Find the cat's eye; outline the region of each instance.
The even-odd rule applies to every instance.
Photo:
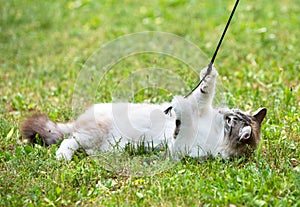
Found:
[[[235,124],[239,121],[241,120],[239,118],[232,115],[230,115],[232,116],[228,115],[226,116],[225,117],[226,123],[230,126],[234,125]]]
[[[231,119],[228,117],[224,118],[226,119],[227,123],[229,123]]]
[[[226,116],[225,119],[227,124],[230,125],[231,125],[231,118],[228,116]]]

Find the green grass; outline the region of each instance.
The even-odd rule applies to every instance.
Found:
[[[300,5],[298,0],[282,1],[241,1],[216,61],[228,105],[246,110],[252,110],[264,106],[268,108],[268,114],[263,126],[263,135],[260,147],[249,160],[237,159],[230,162],[217,159],[211,159],[199,163],[189,159],[178,163],[171,168],[151,176],[126,176],[104,169],[101,163],[80,153],[69,163],[55,161],[56,144],[48,148],[40,146],[31,147],[22,143],[19,128],[21,120],[33,111],[43,111],[56,121],[66,121],[72,119],[72,96],[77,77],[85,61],[102,45],[122,35],[144,31],[161,31],[173,33],[193,42],[210,56],[213,51],[234,2],[230,1],[190,1],[168,0],[140,1],[136,0],[116,1],[94,1],[88,0],[68,1],[0,0],[0,95],[0,206],[187,206],[228,206],[232,204],[238,206],[300,206],[300,147],[299,143],[300,129],[300,81],[300,59],[299,46]],[[185,66],[177,61],[163,58],[156,60],[150,55],[140,56],[140,63],[132,63],[130,58],[115,67],[100,86],[95,99],[103,102],[110,101],[116,83],[124,72],[134,71],[136,66],[155,65],[177,68],[178,73],[192,88],[196,81],[193,75],[180,72]],[[140,102],[146,99],[153,102],[171,99],[165,91],[148,90],[138,92],[135,100]],[[123,67],[123,72],[116,69]],[[182,94],[189,90],[185,89]]]

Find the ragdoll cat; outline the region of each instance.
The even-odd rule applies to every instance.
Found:
[[[171,104],[173,108],[170,114],[165,114],[164,111],[170,104],[144,104],[122,103],[113,103],[95,104],[85,112],[75,121],[65,124],[52,121],[46,115],[38,114],[24,120],[21,126],[21,131],[24,138],[34,141],[37,135],[41,138],[46,145],[54,144],[63,139],[62,143],[56,153],[57,160],[63,158],[70,162],[75,151],[81,147],[90,155],[94,154],[100,151],[112,150],[114,146],[123,147],[128,143],[152,142],[155,146],[163,142],[167,142],[168,147],[171,153],[176,159],[180,156],[203,157],[210,155],[215,156],[219,155],[224,158],[237,157],[250,154],[257,146],[260,140],[261,134],[261,124],[267,112],[265,108],[260,109],[252,116],[237,109],[213,109],[212,104],[214,95],[217,72],[214,67],[211,72],[193,93],[188,97],[175,96]],[[200,76],[204,76],[206,69],[203,69]]]

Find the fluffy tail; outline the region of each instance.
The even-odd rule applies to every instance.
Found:
[[[66,124],[58,123],[55,122],[51,120],[44,114],[35,114],[30,117],[25,119],[21,124],[21,127],[20,127],[22,135],[23,138],[28,140],[32,143],[36,143],[36,136],[38,135],[41,139],[44,144],[47,145],[55,144],[56,143],[66,135],[67,135],[73,132],[73,124],[71,123]]]

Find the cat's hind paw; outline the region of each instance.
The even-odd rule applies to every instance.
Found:
[[[69,139],[64,139],[61,144],[59,148],[56,152],[56,159],[59,160],[63,160],[63,159],[67,161],[67,162],[71,161],[72,157],[73,157],[74,153],[78,148],[79,150],[79,145],[77,141],[73,138],[67,138]]]
[[[68,162],[70,162],[74,153],[75,152],[67,152],[57,151],[56,154],[56,159],[59,160],[64,160]]]

